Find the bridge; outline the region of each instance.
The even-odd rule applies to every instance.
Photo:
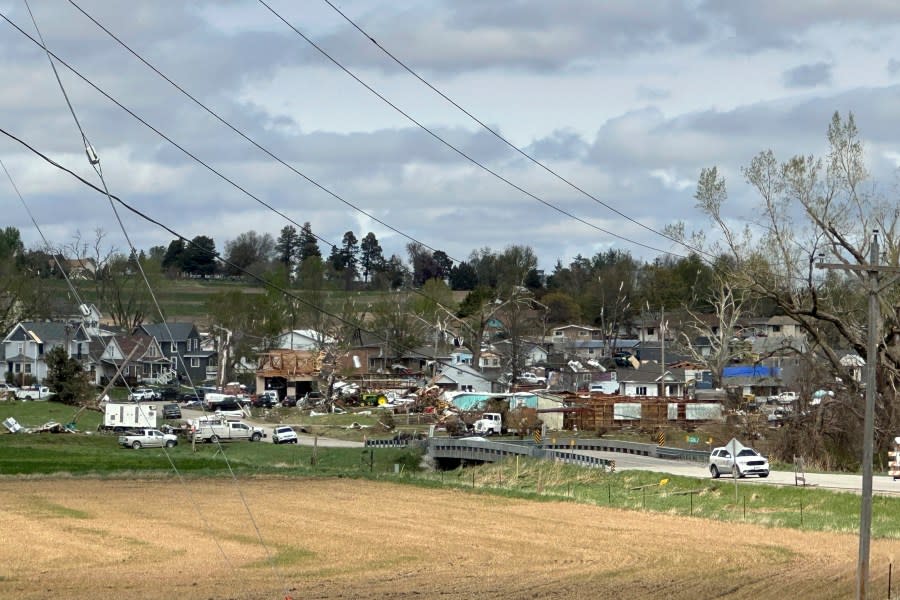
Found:
[[[426,440],[427,451],[438,463],[447,468],[451,468],[467,462],[495,462],[516,456],[525,456],[562,462],[596,468],[614,469],[615,461],[591,455],[591,452],[616,453],[677,460],[690,460],[706,463],[709,452],[666,447],[649,444],[613,440],[569,438],[563,439],[549,438],[540,443],[526,440],[467,438],[431,437]]]

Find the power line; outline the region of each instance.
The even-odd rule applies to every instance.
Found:
[[[620,216],[650,232],[681,245],[691,251],[714,258],[713,256],[678,239],[656,229],[646,225],[598,198],[520,148],[507,139],[498,132],[433,85],[383,46],[373,37],[329,0],[322,0],[350,24],[354,28],[402,68],[495,137],[520,155],[578,192]]]
[[[57,256],[57,252],[52,251],[52,248],[19,190],[12,177],[1,159],[0,164],[19,200],[41,238],[45,246],[51,253],[52,258],[62,274],[70,290],[78,303],[79,309],[85,304],[66,271],[61,264]]]
[[[81,134],[88,160],[103,185],[103,192],[107,198],[133,256],[137,256],[137,251],[129,236],[125,226],[114,203],[103,174],[99,158],[90,144],[56,69],[46,44],[27,0],[23,0],[56,78],[60,90],[64,96],[70,112]],[[232,475],[232,479],[237,487],[237,491],[259,540],[269,560],[270,565],[276,576],[281,575],[275,567],[274,558],[263,538],[257,522],[239,484],[224,449],[220,446],[228,468]],[[139,259],[135,262],[156,308],[171,339],[174,339],[157,298],[142,266]],[[167,457],[176,474],[180,479],[180,473],[171,457]],[[287,590],[286,581],[281,577],[283,589]],[[193,389],[189,371],[184,368]],[[164,453],[168,456],[167,448],[163,448]]]
[[[372,330],[368,329],[361,324],[328,311],[280,286],[257,275],[225,259],[218,253],[198,245],[167,225],[132,206],[114,194],[109,194],[110,198],[138,217],[166,231],[171,235],[213,257],[223,264],[231,267],[284,296],[334,319],[343,324],[353,327],[363,333],[367,333],[384,342],[391,343],[390,339]],[[105,191],[80,175],[44,154],[14,134],[0,127],[0,133],[19,144],[52,166],[68,174],[86,186],[97,192],[105,195]],[[434,358],[403,345],[396,348],[422,359],[429,359]],[[448,367],[456,367],[448,362],[436,361],[440,365]],[[485,381],[491,381],[480,373],[476,376]]]
[[[298,223],[219,171],[185,148],[113,97],[74,68],[35,40],[4,15],[0,14],[5,20],[36,44],[48,52],[65,67],[132,117],[178,149],[187,156],[247,196],[286,220],[302,228]],[[307,180],[313,181],[249,137],[205,105],[147,61],[72,1],[75,7],[111,37],[147,66],[210,114],[258,148],[282,164]],[[374,219],[409,239],[435,252],[435,249],[377,219]],[[412,288],[412,292],[427,299],[440,303],[437,299],[433,298],[420,289]],[[342,200],[346,204],[357,210],[356,207],[314,181],[313,183],[331,195]],[[332,247],[337,245],[312,232],[315,238]],[[448,255],[449,260],[457,263],[462,262]],[[372,216],[364,211],[359,211],[366,216]]]
[[[338,195],[287,162],[210,108],[152,64],[112,32],[73,0],[68,0],[72,5],[99,28],[145,65],[210,115],[268,156],[324,192],[338,200],[354,210],[413,242],[418,243],[433,251],[437,250],[368,212]],[[282,213],[275,211],[282,217],[299,227],[301,226]],[[320,241],[336,248],[336,245],[317,236]],[[454,258],[454,262],[460,262]]]
[[[436,140],[469,162],[527,196],[555,211],[605,234],[649,250],[682,258],[686,257],[673,252],[660,249],[629,238],[600,227],[530,192],[487,166],[452,144],[431,129],[420,122],[372,87],[351,71],[298,29],[270,6],[265,0],[257,0],[271,13],[326,58],[365,88],[415,125],[427,133]]]

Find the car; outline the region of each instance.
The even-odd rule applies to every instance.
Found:
[[[10,384],[6,383],[0,383],[0,399],[9,396],[14,396],[18,389],[18,388]]]
[[[743,446],[739,444],[714,448],[710,454],[709,461],[709,470],[712,477],[717,478],[724,474],[736,474],[740,479],[749,475],[756,475],[762,478],[768,477],[770,471],[768,460],[753,448]],[[732,456],[733,447],[736,454],[736,460]]]
[[[266,390],[255,397],[251,402],[252,406],[263,408],[272,408],[279,403],[278,392],[274,390]]]
[[[171,386],[166,386],[161,388],[155,388],[156,398],[165,401],[175,401],[179,398],[179,393],[178,388]]]
[[[195,402],[198,404],[204,400],[205,394],[200,392],[200,389],[195,392],[186,392],[182,393],[178,396],[177,401],[182,403]]]
[[[151,388],[138,387],[140,388],[134,388],[128,397],[128,400],[136,402],[154,400],[158,399],[156,391]]]
[[[180,419],[182,416],[181,410],[178,404],[171,403],[163,405],[162,413],[164,419]]]
[[[277,444],[289,443],[298,444],[298,437],[295,431],[290,426],[278,426],[273,430],[272,439],[273,443]]]

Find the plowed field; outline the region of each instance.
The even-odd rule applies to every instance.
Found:
[[[417,598],[621,598],[686,599],[847,598],[853,595],[857,549],[856,536],[766,528],[565,503],[523,501],[450,490],[426,490],[408,486],[345,479],[217,481],[119,481],[44,479],[0,481],[0,598],[35,599],[146,598],[150,599]],[[872,542],[873,597],[886,597],[888,562],[900,553],[900,540]]]

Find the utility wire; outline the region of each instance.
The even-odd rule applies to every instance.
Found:
[[[290,170],[327,194],[338,200],[354,210],[402,236],[435,252],[437,250],[413,237],[338,195],[287,162],[210,108],[161,71],[133,49],[74,1],[68,0],[74,7],[120,45],[146,66],[209,114],[224,125],[271,158]],[[317,238],[331,246],[336,246],[322,239]],[[285,218],[293,223],[287,216],[281,215]],[[454,258],[454,262],[460,262]]]
[[[621,235],[600,227],[530,192],[474,158],[467,153],[453,145],[431,129],[420,122],[372,87],[328,53],[270,6],[265,0],[258,0],[266,9],[336,66],[408,120],[459,156],[520,192],[553,210],[600,232],[628,243],[636,245],[659,253],[666,254],[685,259],[683,255],[657,248]]]
[[[526,159],[588,198],[620,216],[648,231],[678,244],[693,252],[705,255],[711,258],[715,257],[676,238],[642,223],[634,218],[598,198],[520,148],[436,87],[388,50],[352,19],[342,11],[330,0],[322,0],[343,18],[355,29],[372,43],[399,66],[495,137],[510,148]]]
[[[54,53],[48,50],[4,15],[0,13],[2,18],[37,45],[43,48],[71,72],[81,79],[136,120],[178,149],[187,156],[245,195],[286,220],[302,228],[300,224],[289,217],[219,171],[185,148],[106,92]],[[228,123],[228,122],[201,103],[157,69],[138,55],[120,40],[89,15],[82,10],[84,14],[149,67],[184,94],[249,141],[289,168],[294,169],[279,159]],[[412,292],[422,297],[440,304],[438,300],[430,296],[420,289],[411,288]],[[311,231],[315,238],[331,247],[337,247],[335,244]],[[429,246],[397,230],[392,228],[409,239],[427,248],[435,250]],[[449,259],[457,263],[462,262],[448,255]],[[326,190],[331,195],[337,197],[333,192]]]
[[[53,251],[48,241],[27,204],[2,160],[0,160],[0,164],[19,200],[44,243],[44,246],[49,250],[56,265],[62,274],[71,292],[77,301],[80,312],[81,307],[85,304],[66,271],[61,264],[58,258],[57,252]]]
[[[103,192],[107,199],[131,251],[133,256],[137,256],[137,250],[132,242],[111,195],[100,165],[100,160],[90,143],[71,103],[53,62],[50,52],[46,44],[27,0],[23,0],[28,11],[43,48],[50,63],[61,91],[66,100],[70,112],[81,134],[88,160],[103,185]],[[273,571],[277,576],[281,575],[275,567],[274,559],[264,539],[251,509],[238,483],[234,472],[224,450],[220,447],[233,480],[237,486],[237,491],[259,540],[268,558]],[[174,339],[158,300],[139,260],[135,262],[154,304],[171,339]],[[176,473],[180,477],[179,471],[169,456],[169,461]],[[288,587],[282,576],[282,587],[286,591]],[[190,374],[186,367],[185,372],[190,382]],[[163,448],[164,453],[168,456],[168,449]]]
[[[390,339],[366,327],[362,324],[331,312],[258,275],[251,272],[229,261],[218,253],[202,247],[162,222],[137,209],[114,194],[110,194],[110,198],[138,217],[164,230],[176,238],[213,257],[224,265],[229,266],[282,295],[333,319],[343,324],[354,328],[360,332],[369,334],[380,341],[390,343]],[[105,194],[104,190],[35,148],[14,134],[0,127],[0,133],[24,147],[47,163],[71,176],[86,186],[101,194]],[[422,359],[432,359],[433,357],[406,346],[397,346],[397,349]],[[456,368],[453,364],[438,360],[436,363],[442,366]],[[476,376],[485,381],[491,381],[480,373]]]
[[[41,47],[64,66],[81,79],[123,110],[194,160],[243,193],[291,222],[295,222],[288,217],[224,175],[220,172],[189,151],[147,122],[138,115],[126,107],[87,78],[62,59],[52,52],[47,49],[5,16],[1,12],[0,15],[15,28],[37,45]],[[438,300],[430,296],[421,290],[413,288],[412,291],[416,294],[440,304]],[[235,265],[225,262],[230,266],[250,275],[259,282],[269,285],[266,281],[254,275],[248,273],[246,270],[238,268]],[[322,310],[321,308],[306,302],[294,296],[292,296],[296,299],[316,310]],[[167,329],[168,325],[164,317],[162,317]],[[182,238],[187,242],[193,245],[192,241]],[[161,309],[157,305],[158,309],[162,316]],[[422,355],[425,359],[429,357]],[[325,313],[333,317],[330,313]],[[193,387],[192,381],[190,386]],[[322,238],[315,236],[321,240]],[[330,243],[325,240],[325,243]]]

